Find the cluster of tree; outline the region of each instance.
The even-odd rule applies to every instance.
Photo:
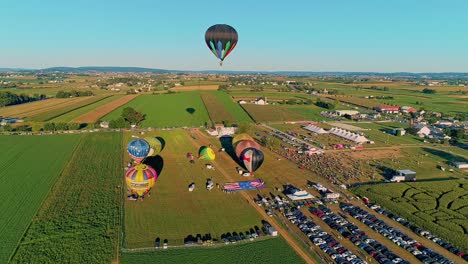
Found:
[[[218,91],[227,91],[228,89],[228,85],[224,84],[220,85],[219,84]]]
[[[393,100],[395,98],[392,96],[385,96],[381,95],[383,96],[377,96],[374,98],[379,99]]]
[[[422,91],[423,93],[428,94],[435,94],[436,92],[436,90],[434,89],[424,88]]]
[[[468,135],[465,135],[464,131],[463,129],[459,129],[447,128],[445,130],[444,128],[444,133],[449,136],[453,139],[457,141],[465,139],[468,139]]]
[[[328,102],[324,102],[318,99],[315,104],[320,107],[328,109],[330,109],[330,110],[335,108],[337,106],[333,103]]]
[[[129,89],[131,90],[127,90],[126,93],[127,95],[132,94],[137,94],[137,92],[133,89]]]
[[[66,91],[61,90],[57,92],[56,97],[57,98],[62,98],[79,97],[90,96],[94,95],[92,91],[78,91],[76,90]]]
[[[42,94],[40,95],[35,93],[32,97],[25,94],[21,94],[19,95],[9,92],[0,92],[0,107],[25,103],[40,100],[46,99],[46,95]]]
[[[82,128],[83,126],[82,124],[76,123],[66,123],[60,122],[62,123],[57,123],[51,122],[53,123],[45,123],[43,129],[45,131],[55,131],[74,130],[78,130]]]
[[[141,113],[130,107],[125,107],[122,112],[121,117],[118,118],[109,122],[109,128],[127,128],[131,126],[132,125],[139,125],[145,118],[145,114]]]
[[[313,103],[314,102],[310,99],[303,100],[295,99],[290,99],[288,100],[283,100],[278,103],[282,104],[286,104],[293,105],[299,104],[300,106],[300,104],[309,105]]]
[[[252,92],[259,92],[264,91],[264,88],[262,87],[257,86],[253,87],[249,90]]]
[[[7,82],[3,83],[0,79],[0,88],[14,88],[18,87],[18,84],[14,82]]]
[[[371,86],[367,89],[374,90],[384,91],[388,91],[391,90],[387,87],[386,87]]]
[[[19,132],[32,131],[32,127],[27,125],[25,125],[17,126],[13,127],[9,125],[6,125],[2,127],[2,130],[6,132]]]

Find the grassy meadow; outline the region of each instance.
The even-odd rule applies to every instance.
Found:
[[[132,107],[136,110],[146,114],[146,118],[142,123],[142,127],[165,127],[188,126],[203,126],[209,119],[207,111],[198,92],[185,92],[181,93],[154,95],[147,94],[139,96],[130,102],[116,109],[101,119],[106,120],[111,120],[119,118],[124,108],[128,106]]]
[[[55,136],[0,136],[0,177],[0,192],[4,195],[0,204],[0,210],[1,214],[0,221],[0,263],[7,263],[9,259],[14,252],[24,233],[30,224],[32,219],[38,210],[59,177],[65,165],[68,161],[80,140],[81,136],[77,135],[59,135]]]
[[[20,263],[110,263],[117,254],[120,219],[121,189],[122,180],[121,141],[121,134],[117,133],[85,134],[84,135],[73,156],[26,232],[11,262]]]

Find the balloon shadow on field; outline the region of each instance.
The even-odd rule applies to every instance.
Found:
[[[193,115],[196,111],[194,108],[190,107],[188,108],[186,108],[185,111],[190,114]]]
[[[233,138],[229,136],[223,136],[219,138],[222,146],[222,148],[224,148],[226,153],[237,163],[242,166],[244,165],[240,163],[240,161],[235,152],[235,150],[232,144],[232,142]]]
[[[156,139],[160,141],[161,145],[161,151],[163,151],[166,145],[166,141],[164,140],[165,139],[159,136],[157,136]]]
[[[155,156],[147,157],[144,161],[143,163],[150,166],[156,170],[158,177],[159,177],[162,171],[164,166],[164,162],[163,158],[159,155],[157,155]]]

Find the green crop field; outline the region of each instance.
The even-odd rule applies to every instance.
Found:
[[[449,241],[466,252],[468,249],[468,185],[465,179],[459,180],[438,180],[423,182],[382,184],[369,186],[365,185],[352,190],[356,193],[367,197],[372,201],[386,208],[396,214],[414,223],[418,226],[429,230],[436,235]]]
[[[0,136],[0,183],[0,192],[3,196],[0,205],[0,263],[7,263],[29,225],[34,216],[59,176],[62,170],[78,143],[81,136],[77,135],[58,135],[56,136]]]
[[[122,111],[125,107],[132,107],[138,111],[146,114],[146,118],[142,123],[142,127],[163,127],[186,126],[201,126],[205,124],[205,122],[209,122],[208,114],[198,92],[180,92],[182,93],[154,95],[142,95],[121,107],[118,108],[101,119],[108,121],[107,120],[117,119],[121,115]]]
[[[242,106],[256,122],[280,121],[293,121],[312,120],[312,118],[308,118],[300,114],[288,110],[288,108],[284,106],[274,105],[263,105],[247,104],[242,105]]]
[[[222,263],[226,264],[235,263],[250,263],[254,264],[259,263],[304,263],[302,259],[289,247],[283,239],[278,238],[243,244],[224,246],[213,248],[186,248],[137,253],[123,253],[121,257],[121,263],[125,264],[142,263],[174,264],[185,263],[200,263],[209,264]]]
[[[99,134],[86,134],[82,139],[69,163],[26,232],[11,263],[110,263],[116,255],[119,232],[121,195],[122,173],[122,158],[121,134],[115,133],[103,133]],[[48,153],[63,155],[60,151],[52,152],[49,146]],[[49,160],[55,160],[45,154],[37,158],[45,157]]]
[[[216,188],[210,191],[206,190],[205,186],[207,179],[212,177],[215,183],[223,183],[229,181],[217,171],[206,169],[204,160],[191,164],[185,155],[190,152],[197,156],[198,150],[202,145],[197,143],[189,136],[189,132],[184,130],[173,130],[171,131],[161,131],[154,135],[162,137],[166,141],[166,146],[160,154],[161,159],[154,164],[148,163],[156,168],[162,168],[160,175],[149,197],[142,202],[125,201],[125,248],[153,247],[156,238],[169,239],[169,245],[180,245],[187,236],[192,235],[210,233],[213,238],[220,239],[221,234],[229,232],[244,232],[255,226],[261,226],[261,218],[251,206],[238,194],[229,195]],[[188,192],[188,185],[193,182],[197,185],[193,192]],[[130,140],[130,134],[127,134],[127,141]],[[235,173],[234,166],[231,171]]]
[[[104,95],[102,96],[93,96],[91,97],[71,105],[55,109],[35,115],[31,116],[28,120],[41,122],[48,121],[66,114],[78,109],[94,104],[94,103],[99,102],[109,97],[109,95]]]
[[[252,122],[252,120],[245,111],[241,108],[237,102],[234,102],[230,95],[224,92],[213,92],[213,93],[219,101],[231,115],[233,115],[237,122],[241,123]],[[211,116],[211,111],[210,114]]]
[[[201,93],[201,97],[206,108],[208,112],[210,118],[213,123],[234,123],[237,121],[234,117],[224,106],[218,99],[215,94],[211,93]]]
[[[330,120],[330,119],[321,115],[320,112],[328,110],[323,108],[310,104],[312,105],[285,105],[281,107],[284,107],[290,111],[300,115],[302,116],[304,120],[320,121],[325,120],[325,121]]]
[[[76,118],[93,110],[99,107],[116,100],[124,96],[125,95],[113,95],[115,96],[110,96],[101,100],[99,100],[86,106],[82,107],[59,116],[49,121],[54,122],[69,122]]]

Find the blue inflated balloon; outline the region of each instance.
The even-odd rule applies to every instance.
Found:
[[[139,139],[138,139],[131,141],[127,146],[127,150],[131,157],[136,160],[140,159],[144,159],[148,154],[149,153],[151,148],[149,144],[145,140]]]

